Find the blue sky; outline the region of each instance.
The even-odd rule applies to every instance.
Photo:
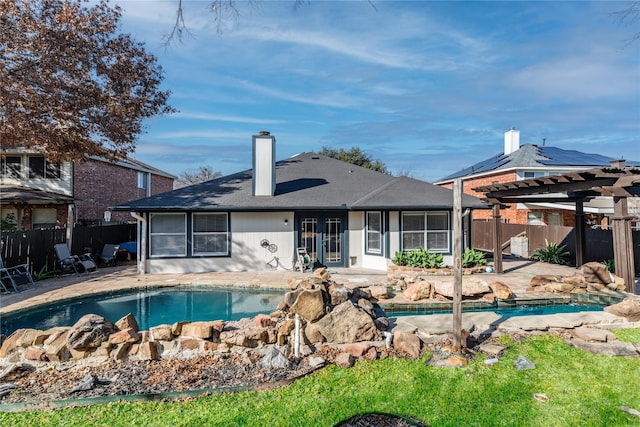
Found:
[[[374,1],[375,8],[366,1],[310,1],[295,9],[293,1],[263,1],[253,5],[239,1],[240,18],[218,33],[207,1],[184,0],[185,20],[191,36],[164,48],[163,37],[171,31],[178,1],[111,1],[123,7],[122,30],[142,42],[158,59],[165,72],[164,88],[173,91],[169,102],[180,112],[151,119],[137,144],[135,158],[173,174],[207,165],[225,174],[251,168],[251,136],[264,129],[276,136],[278,160],[305,151],[318,151],[324,146],[347,149],[355,145],[386,164],[394,174],[408,173],[413,177],[431,182],[503,151],[503,135],[511,126],[519,130],[521,143],[541,144],[544,137],[547,145],[640,161],[640,41],[626,42],[640,27],[619,24],[610,14],[629,5],[616,2],[496,2]]]

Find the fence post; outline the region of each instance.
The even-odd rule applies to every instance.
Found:
[[[585,219],[584,215],[583,200],[578,200],[580,201],[576,201],[575,218],[574,216],[575,225],[575,229],[576,245],[575,250],[576,258],[575,262],[577,268],[581,267],[584,263],[585,243]]]

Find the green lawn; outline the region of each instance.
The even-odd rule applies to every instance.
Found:
[[[330,366],[296,382],[291,386],[265,392],[248,392],[215,395],[190,401],[167,403],[117,403],[59,410],[21,413],[0,413],[0,426],[74,426],[78,425],[131,426],[332,426],[357,414],[372,412],[391,413],[416,419],[433,426],[613,426],[640,425],[640,420],[618,409],[623,405],[640,411],[640,358],[629,358],[598,356],[570,347],[556,336],[544,335],[529,338],[518,344],[513,344],[497,364],[490,367],[484,366],[484,356],[480,356],[466,368],[436,368],[424,365],[425,360],[388,359],[371,362],[359,362],[351,370]],[[536,363],[536,370],[516,371],[513,361],[520,353]],[[640,329],[615,332],[625,341],[640,342]],[[549,395],[549,402],[541,403],[532,398],[535,392]]]

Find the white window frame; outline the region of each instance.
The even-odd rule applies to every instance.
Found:
[[[151,258],[170,257],[183,257],[187,256],[187,213],[173,212],[175,213],[150,213],[149,218],[149,250]],[[154,253],[154,237],[170,237],[172,236],[182,236],[183,240],[182,245],[184,249],[182,252],[166,253]],[[153,232],[153,222],[154,218],[164,216],[181,216],[183,219],[183,232],[165,232],[159,231]]]
[[[192,254],[195,256],[229,256],[229,218],[228,213],[212,212],[207,212],[205,213],[192,213],[192,231],[191,235],[192,247]],[[198,216],[205,216],[203,215],[212,216],[212,215],[219,216],[224,216],[225,231],[195,231],[195,218]],[[224,236],[225,250],[218,252],[196,252],[196,238],[200,236]]]
[[[27,158],[27,174],[29,179],[47,179],[49,180],[60,179],[62,174],[61,167],[61,163],[54,163],[47,160],[46,156],[42,155],[28,155]],[[36,174],[32,164],[32,160],[37,160],[35,159],[42,160],[43,166],[42,174]]]
[[[151,195],[151,189],[150,191],[151,185],[151,174],[146,172],[143,172],[139,171],[137,175],[137,185],[138,189],[140,189],[144,190],[147,197]]]
[[[423,247],[427,250],[436,253],[449,253],[451,250],[451,230],[450,211],[422,211],[410,212],[402,212],[401,218],[402,216],[401,242],[403,250],[414,250],[419,248],[404,248],[405,234],[411,233],[413,234],[422,233]],[[404,225],[406,216],[422,216],[423,220],[423,230],[414,230],[407,232]],[[435,229],[429,228],[429,217],[434,217],[437,216],[446,216],[446,229]],[[442,247],[429,247],[429,237],[437,234],[445,234],[445,239],[446,245]]]
[[[2,162],[1,169],[1,173],[4,178],[15,179],[23,179],[24,175],[24,161],[23,156],[17,155],[3,155],[1,161]],[[11,158],[14,160],[19,158],[19,163],[7,163],[7,158]],[[11,167],[8,165],[18,165],[18,171]]]
[[[543,213],[540,211],[531,211],[527,212],[527,224],[530,225],[545,225],[543,219]]]
[[[384,242],[383,241],[384,221],[384,217],[381,211],[365,211],[365,252],[369,254],[375,254],[379,255],[383,253]],[[370,227],[370,215],[374,215],[378,216],[379,231]],[[374,237],[377,236],[378,248],[372,247],[370,238]]]

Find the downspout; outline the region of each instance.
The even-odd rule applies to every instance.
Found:
[[[147,222],[145,218],[136,212],[130,212],[130,215],[136,219],[141,225],[141,227],[138,227],[137,258],[137,272],[140,274],[147,274],[146,257],[146,251],[147,241],[146,237],[147,233]]]

